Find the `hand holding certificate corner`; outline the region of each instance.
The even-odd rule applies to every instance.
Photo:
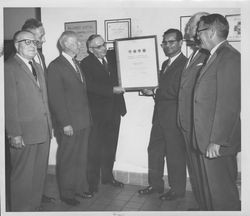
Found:
[[[146,36],[144,37],[139,37],[124,39],[119,39],[115,41],[116,53],[117,63],[118,69],[119,85],[127,91],[140,91],[143,89],[152,89],[158,86],[158,61],[156,41],[156,36]]]

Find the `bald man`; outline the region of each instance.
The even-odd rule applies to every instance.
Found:
[[[14,42],[16,54],[6,61],[4,66],[5,88],[5,123],[6,129],[10,142],[11,172],[10,183],[11,211],[35,211],[40,209],[41,202],[48,161],[49,149],[49,144],[51,136],[51,122],[47,99],[47,92],[44,75],[41,66],[34,61],[37,51],[37,46],[38,42],[35,37],[31,32],[23,31],[19,31],[14,36]]]

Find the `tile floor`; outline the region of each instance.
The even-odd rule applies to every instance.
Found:
[[[95,194],[94,198],[88,199],[83,199],[79,198],[80,205],[76,206],[70,206],[60,201],[59,196],[58,189],[56,183],[55,175],[49,174],[48,177],[46,189],[46,195],[52,196],[56,198],[56,201],[52,204],[43,204],[44,211],[109,211],[169,211],[186,211],[188,208],[197,206],[195,202],[191,191],[187,191],[185,197],[174,201],[162,201],[158,199],[159,194],[146,195],[142,196],[136,192],[144,186],[130,185],[126,184],[123,188],[115,188],[109,185],[99,185],[99,192]]]

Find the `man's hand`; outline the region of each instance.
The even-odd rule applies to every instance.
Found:
[[[211,158],[215,158],[220,156],[219,152],[220,148],[220,145],[212,143],[210,143],[207,148],[206,155],[206,157]]]
[[[116,94],[121,94],[125,92],[125,89],[119,86],[115,86],[114,88],[113,86],[113,93]]]
[[[20,149],[24,147],[25,145],[21,136],[18,136],[14,137],[10,137],[10,143],[13,148]]]
[[[68,136],[72,136],[73,134],[73,129],[71,125],[67,125],[69,126],[66,126],[63,128],[64,134]]]
[[[153,90],[151,89],[142,89],[141,91],[143,95],[148,96],[153,96],[154,94]]]

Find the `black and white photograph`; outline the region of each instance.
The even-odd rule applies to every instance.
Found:
[[[250,54],[250,0],[237,1],[148,0],[39,0],[35,1],[1,0],[0,5],[0,81],[2,105],[0,111],[1,115],[0,182],[0,210],[2,216],[66,215],[143,216],[149,215],[204,216],[208,215],[229,216],[250,216],[250,173],[249,140],[250,106],[248,97],[250,79],[248,65]]]

